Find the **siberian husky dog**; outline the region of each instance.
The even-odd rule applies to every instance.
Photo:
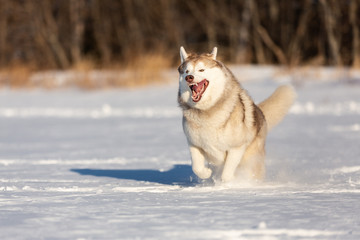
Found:
[[[211,178],[213,170],[219,169],[221,176],[221,182],[231,182],[235,177],[235,173],[239,173],[247,179],[256,181],[264,179],[265,171],[265,140],[268,131],[283,119],[296,97],[294,89],[290,86],[281,86],[267,99],[256,105],[231,72],[222,62],[216,60],[217,48],[215,47],[211,54],[188,54],[182,46],[180,50],[181,64],[178,68],[179,74],[179,84],[178,101],[183,113],[183,129],[187,139],[191,155],[193,172],[201,179]]]

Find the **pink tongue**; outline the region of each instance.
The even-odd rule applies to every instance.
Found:
[[[199,92],[202,88],[204,84],[203,80],[202,82],[198,83],[198,84],[193,86],[192,89],[197,92]]]

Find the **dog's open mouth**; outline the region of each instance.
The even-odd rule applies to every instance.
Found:
[[[192,100],[195,102],[199,102],[202,97],[202,96],[206,89],[209,84],[209,81],[205,79],[198,83],[194,83],[190,85],[189,86],[192,92]]]

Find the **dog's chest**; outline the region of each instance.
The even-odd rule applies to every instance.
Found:
[[[227,99],[224,103],[212,109],[215,111],[205,113],[191,110],[187,112],[184,112],[184,116],[183,123],[184,131],[188,139],[189,143],[204,150],[205,152],[214,151],[220,151],[224,152],[234,147],[239,147],[248,141],[248,131],[243,122],[243,118],[244,118],[242,105],[235,100],[238,100],[234,96]]]
[[[184,131],[187,137],[189,142],[193,145],[202,149],[206,152],[211,152],[215,150],[224,152],[228,150],[233,145],[238,143],[240,139],[236,133],[234,136],[234,133],[239,132],[235,129],[231,130],[227,127],[223,127],[206,123],[208,124],[192,124],[188,122],[184,122]]]

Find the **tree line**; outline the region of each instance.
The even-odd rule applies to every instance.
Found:
[[[66,69],[86,59],[94,61],[97,66],[107,66],[112,64],[133,61],[144,54],[164,54],[174,65],[178,60],[178,47],[184,45],[187,49],[199,52],[211,50],[214,46],[218,46],[223,60],[234,63],[246,63],[295,65],[310,64],[360,66],[360,38],[359,34],[360,18],[360,0],[266,0],[143,0],[0,0],[0,68],[18,63],[43,68],[53,68]]]

